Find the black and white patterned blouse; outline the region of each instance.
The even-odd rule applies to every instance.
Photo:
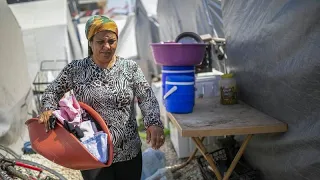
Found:
[[[113,139],[114,149],[114,162],[119,162],[129,160],[135,157],[141,149],[141,141],[138,133],[136,120],[134,110],[134,97],[137,97],[139,106],[142,112],[145,127],[147,128],[152,125],[163,127],[160,117],[159,105],[153,92],[136,62],[118,57],[113,67],[109,69],[104,69],[97,66],[90,57],[79,60],[75,60],[67,65],[53,82],[48,87],[42,97],[42,109],[57,109],[58,102],[67,91],[73,90],[77,100],[86,103],[96,110],[108,124]]]

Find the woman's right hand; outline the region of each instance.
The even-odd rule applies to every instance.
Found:
[[[50,124],[49,119],[52,114],[53,114],[53,110],[49,110],[42,112],[40,115],[40,116],[38,120],[39,123],[44,123],[46,133],[47,131],[48,133],[49,127],[49,122]]]

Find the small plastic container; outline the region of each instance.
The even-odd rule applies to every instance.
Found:
[[[194,105],[195,101],[195,96],[194,77],[190,76],[169,76],[165,79],[167,79],[165,83],[166,94],[164,96],[165,106],[167,111],[173,113],[182,114],[191,113],[193,110]]]
[[[236,81],[233,74],[225,74],[223,75],[222,75],[219,83],[220,89],[220,103],[224,105],[229,105],[236,104],[238,103],[237,90],[237,86]]]

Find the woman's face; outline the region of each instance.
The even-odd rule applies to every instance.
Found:
[[[90,45],[93,53],[93,59],[101,63],[107,63],[111,61],[114,54],[116,50],[117,46],[117,38],[116,34],[110,31],[102,31],[93,36],[93,37]]]

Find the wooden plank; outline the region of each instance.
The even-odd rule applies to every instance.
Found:
[[[185,114],[179,114],[167,113],[170,119],[180,132],[181,136],[186,137],[218,136],[231,135],[260,134],[263,133],[267,133],[286,132],[288,128],[287,124],[265,114],[242,102],[238,104],[234,105],[221,105],[219,101],[219,97],[214,97],[216,98],[197,99],[195,105],[193,113]]]

